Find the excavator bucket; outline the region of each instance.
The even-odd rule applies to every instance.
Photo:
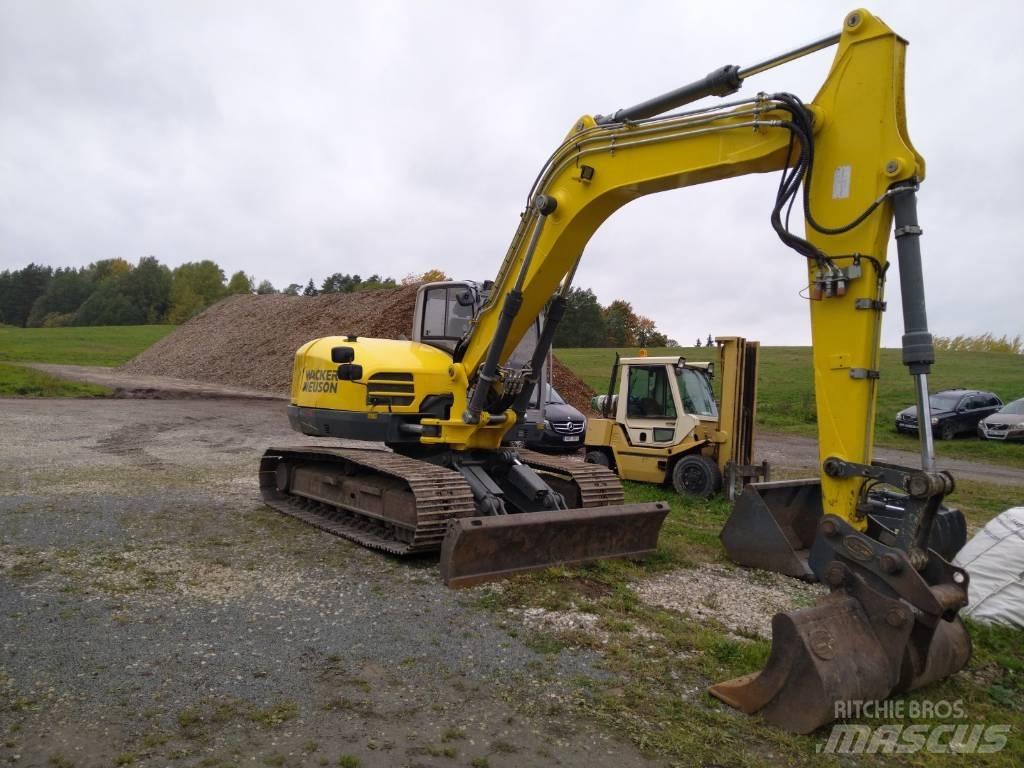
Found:
[[[725,703],[747,714],[759,713],[772,725],[795,733],[808,733],[835,719],[835,702],[877,700],[885,699],[897,684],[886,657],[862,608],[853,598],[845,597],[787,614],[775,614],[772,623],[772,646],[767,664],[762,671],[712,686],[710,693]],[[898,644],[901,649],[907,638],[902,638]],[[906,634],[912,626],[907,621]]]
[[[738,565],[772,571],[811,581],[816,580],[811,553],[818,525],[822,518],[821,488],[819,480],[791,480],[748,484],[735,502],[733,510],[720,535],[726,554]],[[951,560],[966,541],[966,523],[961,510],[943,505],[936,511],[927,545],[947,560]],[[883,490],[872,490],[870,497],[881,511],[869,514],[869,536],[887,543],[892,543],[894,532],[902,523],[902,507],[906,497]]]
[[[451,519],[441,548],[440,569],[444,583],[450,587],[459,588],[524,572],[562,565],[575,565],[607,558],[643,559],[656,551],[659,530],[670,507],[664,502],[647,503],[481,517]]]
[[[823,574],[832,591],[814,606],[774,616],[772,623],[772,646],[766,666],[762,671],[712,686],[709,692],[721,701],[747,714],[759,713],[769,724],[796,733],[808,733],[844,715],[836,707],[850,701],[881,701],[896,693],[912,690],[954,674],[965,666],[972,650],[969,635],[955,613],[966,601],[968,575],[963,570],[950,565],[931,549],[930,578],[941,573],[935,586],[914,570],[905,554],[880,543],[870,545],[852,529],[827,516],[822,525],[833,525],[832,557]],[[875,570],[873,563],[889,559],[894,568]]]
[[[733,510],[720,535],[725,551],[732,561],[740,565],[772,571],[807,580],[814,580],[815,576],[808,564],[808,555],[823,513],[820,482],[816,480],[790,480],[748,484],[734,504]]]
[[[970,656],[970,638],[960,620],[939,621],[932,631],[927,647],[922,654],[918,640],[910,638],[915,624],[908,605],[876,595],[873,606],[841,590],[828,595],[816,606],[774,616],[772,624],[772,646],[767,664],[762,671],[712,686],[709,692],[723,702],[747,714],[759,713],[769,724],[794,733],[809,733],[841,716],[836,704],[855,701],[881,701],[898,692],[915,689],[955,673],[965,666]]]

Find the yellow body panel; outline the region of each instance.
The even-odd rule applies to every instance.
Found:
[[[706,431],[714,431],[698,428],[695,434],[689,434],[677,444],[663,447],[630,444],[623,431],[615,419],[593,418],[588,420],[585,442],[586,447],[602,447],[611,450],[620,479],[642,482],[661,483],[668,481],[668,473],[676,456],[694,452],[702,453],[714,457],[717,453],[717,447],[701,435]]]
[[[723,113],[681,115],[646,123],[599,126],[591,116],[581,117],[544,168],[534,192],[555,199],[558,208],[543,220],[533,204],[523,216],[486,305],[475,322],[459,365],[440,351],[409,343],[360,340],[356,360],[366,372],[407,371],[414,374],[416,395],[444,392],[455,396],[449,419],[423,420],[439,434],[421,440],[457,448],[496,448],[515,415],[511,411],[470,424],[463,419],[468,393],[494,339],[504,299],[520,279],[523,302],[499,355],[506,360],[556,291],[574,271],[588,241],[608,216],[625,204],[647,194],[749,174],[781,170],[786,165],[791,133],[779,123],[790,116],[765,101]],[[924,178],[924,162],[910,144],[905,127],[903,85],[905,42],[871,13],[862,10],[847,16],[832,68],[809,109],[814,114],[815,164],[809,187],[810,210],[821,223],[834,227],[852,221],[895,182]],[[856,298],[882,299],[882,283],[865,260],[862,278],[852,281],[845,297],[810,302],[820,454],[862,464],[870,464],[876,383],[870,378],[852,378],[851,369],[877,370],[881,313],[854,309]],[[824,236],[808,228],[808,239],[833,259],[856,253],[868,255],[885,266],[892,208],[886,199],[861,224],[842,234]],[[856,499],[864,479],[822,476],[824,510],[863,528],[865,523],[856,512]],[[365,392],[360,384],[340,383],[337,392],[293,393],[298,400],[316,402],[317,406],[368,411]],[[328,364],[330,343],[314,342],[302,355],[301,370]],[[801,257],[778,258],[779,268],[792,270],[794,295],[809,282]],[[536,234],[536,246],[528,263],[529,242]],[[758,217],[767,219],[770,200]],[[766,308],[778,297],[764,296]]]
[[[454,399],[451,411],[453,415],[462,413],[466,406],[467,381],[464,366],[452,362],[450,354],[429,345],[410,341],[364,338],[349,341],[345,336],[319,338],[304,345],[295,354],[290,402],[297,406],[369,414],[394,413],[418,414],[423,400],[430,395],[452,395]],[[422,437],[422,443],[450,443],[457,449],[498,447],[505,431],[514,424],[514,413],[511,420],[501,425],[457,425],[446,430],[444,437]],[[339,381],[336,376],[338,365],[332,362],[332,348],[343,346],[353,348],[355,362],[363,367],[363,377],[358,381]],[[408,405],[371,401],[374,394],[387,395],[406,391],[410,383],[412,397]],[[420,421],[424,426],[439,425],[438,419],[425,418]],[[412,375],[412,382],[397,381],[400,375]],[[388,374],[400,374],[389,379]]]

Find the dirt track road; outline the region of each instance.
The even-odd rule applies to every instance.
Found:
[[[32,766],[336,765],[347,754],[366,766],[541,765],[612,766],[652,764],[634,748],[578,717],[574,704],[589,695],[578,681],[604,677],[592,651],[534,652],[521,621],[479,607],[487,587],[451,593],[440,585],[433,559],[403,563],[328,536],[267,509],[259,499],[255,471],[261,451],[269,442],[295,443],[280,402],[190,399],[162,400],[0,400],[0,761]]]
[[[790,471],[803,470],[813,474],[818,462],[816,439],[779,432],[758,432],[758,459],[766,459],[773,465]],[[1024,470],[1011,467],[958,459],[939,458],[938,467],[950,471],[957,477],[983,482],[1005,485],[1018,485],[1024,487]],[[911,467],[920,467],[920,457],[918,453],[887,448],[876,448],[874,452],[875,460]],[[1022,503],[1024,503],[1024,491],[1022,491]]]

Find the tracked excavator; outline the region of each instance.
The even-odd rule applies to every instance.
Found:
[[[952,476],[935,468],[930,431],[921,429],[921,468],[871,462],[888,239],[894,223],[905,327],[902,358],[915,380],[921,420],[928,420],[927,377],[935,358],[925,310],[916,193],[925,175],[925,161],[910,143],[904,113],[905,40],[866,10],[847,14],[840,32],[750,67],[726,66],[689,85],[612,114],[580,117],[544,164],[487,299],[476,315],[458,289],[423,303],[420,342],[339,336],[310,340],[295,355],[289,419],[303,434],[355,440],[268,449],[260,464],[260,486],[269,505],[339,536],[397,555],[441,549],[441,574],[452,587],[553,564],[642,555],[653,550],[668,504],[624,504],[621,483],[607,468],[581,463],[533,461],[502,445],[502,438],[521,417],[548,350],[586,244],[602,222],[621,206],[644,195],[754,173],[778,172],[778,193],[765,213],[778,237],[795,252],[811,321],[820,465],[819,477],[789,489],[767,489],[759,502],[738,506],[740,533],[796,558],[803,547],[793,529],[809,525],[807,565],[831,590],[817,605],[774,617],[771,656],[761,673],[714,686],[710,692],[726,703],[791,731],[807,732],[832,720],[837,701],[879,699],[946,677],[963,667],[970,654],[970,639],[956,614],[966,602],[968,575],[931,546],[943,499],[953,488]],[[783,91],[679,110],[700,98],[734,94],[747,77],[831,45],[837,47],[831,70],[811,103]],[[525,366],[506,364],[545,307],[548,316]],[[805,224],[804,237],[789,229],[789,211],[799,201]]]

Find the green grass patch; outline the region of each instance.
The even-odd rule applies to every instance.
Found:
[[[994,517],[1008,508],[1021,505],[1024,501],[1024,490],[1019,486],[1000,485],[961,479],[957,479],[954,492],[945,499],[950,506],[961,508],[969,524],[977,526],[982,526]]]
[[[811,352],[810,347],[761,347],[758,389],[758,424],[768,429],[816,436],[816,423]],[[931,390],[965,387],[991,391],[1007,402],[1024,396],[1024,356],[1004,353],[940,351],[929,384]],[[894,427],[895,413],[915,402],[912,379],[901,362],[901,350],[883,349],[880,356],[880,377],[876,417],[876,445],[916,451],[917,436],[897,434]],[[938,456],[969,459],[1024,467],[1024,444],[980,440],[973,436],[964,436],[951,441],[935,441]],[[624,356],[637,355],[639,349],[556,349],[557,357],[600,394],[607,391],[610,369],[617,351]],[[717,360],[717,349],[698,348],[648,349],[649,355],[681,355],[692,361]]]
[[[14,361],[73,365],[114,366],[123,364],[175,329],[173,325],[144,325],[140,326],[109,326],[42,328],[27,328],[0,326],[0,361]]]
[[[21,366],[0,364],[0,397],[100,397],[110,395],[112,391],[106,387],[85,383],[60,379],[45,373]]]

